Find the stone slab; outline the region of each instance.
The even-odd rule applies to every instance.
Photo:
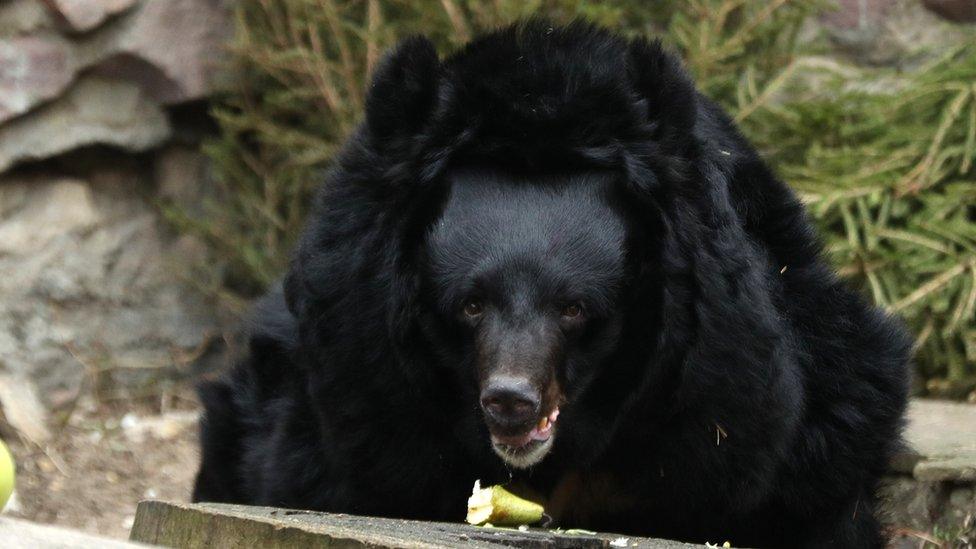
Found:
[[[71,30],[78,32],[86,32],[98,27],[106,19],[129,9],[135,4],[137,0],[44,0],[52,12],[56,13]]]
[[[941,481],[976,482],[976,405],[920,399],[914,399],[910,405],[905,437],[909,447],[897,455],[892,466],[896,472],[911,474],[917,481],[930,482]]]
[[[143,152],[163,143],[171,136],[171,127],[165,112],[155,103],[148,98],[142,89],[131,83],[107,80],[95,77],[85,77],[74,84],[71,90],[57,100],[18,118],[0,127],[0,172],[20,162],[48,158],[80,147],[100,144],[117,147],[133,152]]]
[[[655,549],[684,549],[700,546],[671,541],[606,534],[594,534],[534,529],[523,531],[512,529],[475,527],[464,524],[428,522],[355,516],[350,515],[221,504],[184,504],[145,500],[139,504],[130,539],[134,541],[181,548],[282,547],[339,547],[441,549],[461,546],[485,549],[506,547],[598,549],[620,547]]]
[[[6,517],[0,517],[0,547],[7,549],[87,549],[91,548],[108,549],[136,549],[150,547],[143,544],[115,540],[94,536],[77,531],[59,528]]]

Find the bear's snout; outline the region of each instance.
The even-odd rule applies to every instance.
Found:
[[[524,431],[534,424],[539,416],[541,407],[541,396],[528,379],[515,378],[508,376],[497,376],[490,379],[481,393],[480,402],[483,410],[490,422],[505,430]]]

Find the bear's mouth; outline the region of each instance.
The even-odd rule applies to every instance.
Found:
[[[558,406],[549,413],[543,416],[527,431],[515,434],[505,434],[497,433],[490,429],[492,446],[495,453],[507,463],[518,468],[527,468],[539,462],[548,452],[551,448],[557,420],[560,412]]]

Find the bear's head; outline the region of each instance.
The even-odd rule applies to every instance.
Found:
[[[582,22],[562,28],[536,19],[487,35],[442,61],[426,38],[406,39],[379,65],[368,93],[366,119],[338,159],[294,260],[285,292],[313,361],[335,369],[338,356],[358,372],[395,368],[408,380],[388,390],[425,398],[432,392],[451,393],[468,426],[482,431],[496,453],[512,466],[529,467],[543,458],[556,440],[593,454],[586,441],[614,421],[612,410],[574,418],[574,402],[585,397],[623,401],[642,375],[633,354],[650,352],[659,311],[656,255],[660,218],[646,213],[658,207],[662,187],[679,185],[689,174],[698,95],[677,61],[656,42],[628,41]],[[596,377],[613,378],[598,397],[587,391]]]

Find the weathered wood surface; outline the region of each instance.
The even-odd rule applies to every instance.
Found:
[[[234,548],[247,547],[280,548],[288,547],[391,548],[424,549],[466,547],[487,549],[505,547],[587,549],[623,547],[653,549],[684,549],[698,546],[671,541],[603,534],[574,534],[536,529],[522,532],[516,529],[484,528],[458,524],[386,519],[336,514],[220,504],[181,504],[156,501],[146,501],[139,504],[130,540],[179,548]]]
[[[150,547],[146,545],[97,537],[80,532],[6,517],[0,517],[0,548],[9,549],[137,549]]]

